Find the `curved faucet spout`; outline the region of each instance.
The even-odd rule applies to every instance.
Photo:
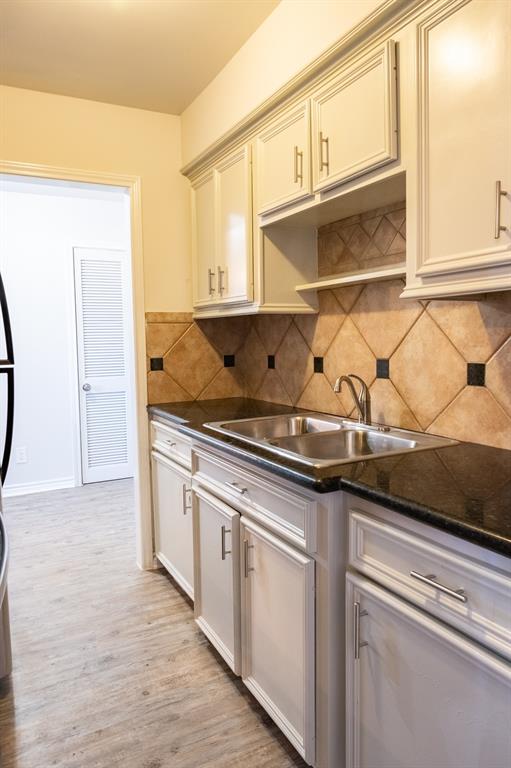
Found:
[[[336,393],[341,392],[343,382],[347,384],[358,412],[359,422],[370,424],[370,407],[368,386],[357,374],[341,375],[336,380],[333,388]],[[357,380],[360,384],[360,393],[357,395],[352,379]]]

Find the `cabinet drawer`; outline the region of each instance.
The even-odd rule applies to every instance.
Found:
[[[188,468],[191,466],[191,443],[189,439],[170,426],[154,420],[151,420],[151,438],[152,448]]]
[[[403,525],[396,525],[393,514],[375,507],[368,513],[354,498],[349,505],[349,562],[351,566],[439,618],[501,654],[511,658],[511,574],[494,568],[463,551],[466,543],[460,540],[458,551],[443,546],[433,537],[428,537],[428,527],[403,519]]]
[[[233,461],[220,458],[217,454],[194,447],[193,456],[193,483],[203,487],[242,513],[250,516],[300,549],[313,553],[316,549],[316,502],[285,484]]]

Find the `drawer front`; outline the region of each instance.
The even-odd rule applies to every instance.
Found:
[[[236,462],[222,458],[201,448],[193,448],[193,483],[206,489],[241,513],[253,518],[297,547],[308,552],[316,552],[316,502],[285,484],[276,481],[274,477],[266,476]]]
[[[407,528],[407,519],[403,518],[403,527],[397,526],[393,520],[385,519],[386,509],[375,515],[367,512],[354,500],[349,506],[349,563],[354,568],[432,614],[477,640],[482,644],[511,659],[511,575],[491,568],[483,562],[447,548],[427,537],[427,526],[425,536]]]
[[[152,448],[188,468],[191,468],[191,441],[185,436],[178,432],[175,428],[157,421],[151,420],[151,440]]]

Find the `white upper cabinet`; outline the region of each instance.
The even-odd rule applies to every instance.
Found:
[[[305,198],[311,194],[310,151],[310,106],[308,100],[281,115],[258,135],[256,141],[256,173],[257,213],[264,214]]]
[[[192,191],[192,230],[194,262],[193,266],[194,306],[209,305],[216,297],[216,263],[215,234],[215,173],[211,171],[197,182]]]
[[[416,246],[412,248],[405,296],[437,296],[462,294],[511,288],[511,3],[506,0],[458,0],[441,4],[418,24],[418,149],[416,175],[410,177],[412,199],[417,199],[417,219],[411,236],[416,238]]]
[[[319,90],[312,96],[312,132],[313,190],[319,192],[384,165],[397,158],[397,125],[395,43],[388,41],[351,66],[344,66]]]

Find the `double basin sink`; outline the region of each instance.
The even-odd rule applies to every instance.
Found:
[[[346,463],[454,445],[456,441],[432,435],[387,427],[373,426],[356,422],[352,420],[318,413],[296,413],[284,415],[208,423],[204,426],[212,430],[232,437],[255,446],[264,448],[271,452],[317,468],[328,467]]]

